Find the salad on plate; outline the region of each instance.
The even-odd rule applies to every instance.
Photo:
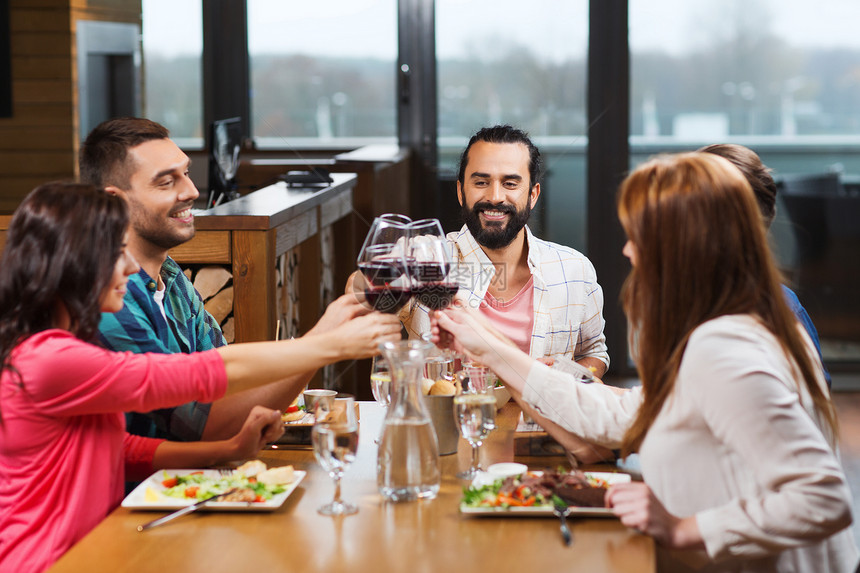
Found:
[[[631,480],[628,474],[600,472],[584,472],[575,470],[570,472],[560,471],[531,471],[499,479],[487,474],[480,474],[464,491],[460,507],[461,512],[482,515],[505,514],[528,514],[551,515],[553,506],[564,505],[571,507],[573,512],[585,515],[612,515],[612,510],[605,507],[605,493],[611,484]]]

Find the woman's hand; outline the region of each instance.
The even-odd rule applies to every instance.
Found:
[[[516,347],[509,339],[502,334],[483,316],[462,306],[452,306],[445,310],[431,313],[431,340],[442,348],[450,348],[457,352],[463,353],[471,360],[490,366],[494,358],[510,349]]]
[[[284,429],[280,411],[270,409],[259,405],[253,407],[239,432],[228,441],[229,449],[234,453],[230,456],[230,460],[240,460],[256,458],[260,449],[281,437],[284,433]]]
[[[493,352],[493,348],[496,338],[466,310],[462,308],[449,307],[448,309],[431,313],[431,341],[443,348],[450,348],[456,352],[464,354],[472,361],[487,364],[484,358]]]
[[[669,513],[647,485],[641,482],[632,482],[612,485],[606,495],[606,506],[611,507],[624,525],[652,537],[663,546],[674,549],[704,549],[704,544],[694,517],[679,518]]]
[[[371,311],[360,303],[352,293],[342,295],[330,303],[322,316],[307,334],[321,334],[332,330],[359,316],[367,315]]]
[[[332,337],[332,341],[343,357],[352,359],[367,358],[379,354],[379,345],[383,342],[394,342],[400,340],[401,324],[395,315],[374,312],[351,319],[324,336]]]

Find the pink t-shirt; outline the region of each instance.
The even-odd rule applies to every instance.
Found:
[[[510,300],[498,300],[488,292],[484,296],[483,302],[480,306],[480,312],[486,316],[496,328],[509,338],[525,353],[529,354],[534,321],[534,280],[531,276],[525,286]]]
[[[21,379],[5,370],[0,377],[0,506],[0,572],[45,570],[121,502],[124,482],[124,456],[146,458],[154,442],[126,435],[123,411],[145,411],[182,404],[194,399],[209,401],[219,398],[226,390],[226,371],[216,350],[185,355],[115,353],[84,342],[63,330],[46,330],[27,339],[14,349],[11,362],[21,374]]]

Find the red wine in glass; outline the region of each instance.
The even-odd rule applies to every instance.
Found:
[[[423,283],[413,285],[412,290],[412,295],[421,303],[432,310],[442,310],[450,305],[459,288],[458,284],[454,283]]]
[[[371,261],[359,263],[358,266],[360,271],[370,285],[375,288],[385,286],[401,277],[405,272],[403,260],[401,258],[393,257],[391,258],[379,258]]]
[[[443,282],[450,270],[450,264],[446,262],[417,262],[413,260],[408,263],[411,278],[421,282],[433,282],[438,283]]]
[[[383,287],[370,288],[364,290],[364,297],[368,304],[375,310],[385,313],[393,314],[399,311],[408,302],[412,295],[411,290],[406,288],[390,286],[381,286]]]
[[[359,263],[359,270],[367,281],[368,285],[364,292],[365,299],[372,308],[380,312],[393,314],[399,311],[408,302],[412,295],[411,290],[406,286],[395,284],[406,272],[406,264],[401,257],[381,257],[365,262]]]

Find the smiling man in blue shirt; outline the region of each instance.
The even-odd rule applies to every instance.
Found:
[[[128,248],[140,264],[141,271],[129,279],[124,308],[116,314],[104,314],[100,326],[100,339],[106,347],[119,351],[172,353],[190,353],[223,346],[225,342],[219,326],[204,308],[202,299],[176,263],[168,255],[169,250],[191,239],[195,233],[192,206],[199,193],[189,175],[190,160],[169,137],[168,130],[155,122],[140,118],[120,118],[107,121],[94,128],[82,145],[80,155],[81,180],[123,197],[129,205],[130,221]],[[183,441],[225,439],[234,435],[241,427],[249,411],[257,404],[280,409],[286,408],[313,375],[311,370],[283,381],[231,396],[211,404],[192,402],[179,407],[146,413],[132,413],[127,416],[128,431],[135,434]],[[333,302],[309,334],[322,334],[367,311],[349,294]]]

